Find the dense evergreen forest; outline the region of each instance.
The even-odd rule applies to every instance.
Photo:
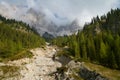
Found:
[[[116,10],[112,10],[105,15],[101,16],[102,17],[96,16],[98,17],[93,18],[91,22],[84,25],[84,27],[82,31],[78,31],[78,33],[76,36],[75,34],[70,36],[58,37],[52,41],[52,43],[57,45],[61,47],[68,46],[68,48],[66,54],[69,54],[73,56],[76,60],[83,61],[88,61],[102,65],[107,67],[116,69],[120,69],[120,9],[114,9]]]
[[[2,60],[13,57],[17,55],[21,55],[17,53],[19,53],[23,51],[24,50],[32,48],[39,47],[45,44],[45,43],[44,39],[39,36],[35,30],[30,28],[29,25],[26,24],[20,21],[16,21],[11,19],[7,19],[1,16],[0,17],[0,61],[4,61]]]

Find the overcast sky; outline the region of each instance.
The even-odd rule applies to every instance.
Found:
[[[80,25],[82,26],[85,22],[89,22],[90,21],[92,17],[99,15],[102,15],[108,12],[111,8],[115,9],[113,8],[118,8],[120,4],[120,0],[0,0],[0,2],[5,2],[15,5],[26,5],[30,8],[31,7],[35,8],[39,10],[42,8],[42,10],[46,13],[47,17],[53,19],[53,21],[56,21],[56,23],[62,24],[62,22],[68,22],[73,20],[76,19],[78,20]]]

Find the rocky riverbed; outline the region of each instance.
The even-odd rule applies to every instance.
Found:
[[[0,80],[81,80],[82,78],[86,80],[108,80],[100,75],[100,74],[90,71],[83,66],[83,63],[77,62],[71,59],[64,56],[60,56],[56,58],[53,56],[57,54],[57,48],[53,46],[45,46],[47,47],[32,49],[31,51],[33,54],[34,55],[33,58],[25,58],[18,60],[10,61],[6,63],[0,63]]]

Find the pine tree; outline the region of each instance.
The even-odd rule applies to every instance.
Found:
[[[81,42],[80,40],[81,48],[80,46],[81,50],[81,53],[84,60],[88,59],[87,58],[87,54],[86,45],[85,37],[83,33],[81,35]]]
[[[105,65],[107,56],[107,49],[105,43],[102,41],[101,40],[100,47],[100,62],[104,64],[102,65]]]
[[[113,52],[111,52],[110,54],[109,52],[108,58],[109,56],[109,60],[108,63],[110,68],[116,68],[114,69],[118,68],[117,63],[116,65],[115,57]]]

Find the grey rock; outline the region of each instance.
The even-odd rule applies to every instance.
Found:
[[[85,68],[80,68],[80,70],[79,74],[83,79],[88,80],[108,80],[108,79],[102,76],[98,73],[94,72],[96,71],[91,71],[84,67]]]

